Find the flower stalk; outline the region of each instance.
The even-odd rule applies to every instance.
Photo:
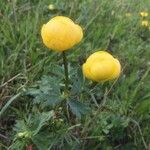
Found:
[[[68,64],[66,54],[63,50],[62,54],[64,67],[65,79],[65,91],[67,95],[69,88],[68,90],[69,86],[69,82],[68,69]]]
[[[66,55],[66,54],[63,50],[62,54],[63,60],[64,69],[65,79],[65,88],[64,92],[65,96],[65,100],[67,100],[68,99],[69,87],[69,82],[68,67],[68,63]],[[70,117],[69,110],[69,109],[68,105],[66,101],[64,101],[63,106],[64,104],[64,112],[65,110],[66,117],[69,123],[70,118],[69,120]]]

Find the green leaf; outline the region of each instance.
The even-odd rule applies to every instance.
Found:
[[[37,95],[41,92],[39,88],[38,90],[37,87],[32,88],[34,87],[30,88],[29,88],[26,93],[26,95],[36,96]]]
[[[82,103],[76,100],[69,100],[68,103],[73,114],[75,114],[80,120],[81,118],[81,116],[89,112],[89,107],[88,107]]]
[[[48,150],[49,147],[51,143],[51,141],[53,138],[53,136],[47,131],[48,132],[45,131],[43,132],[42,132],[38,134],[32,138],[33,143],[35,144],[38,149],[39,150]]]
[[[73,78],[72,79],[73,83],[72,87],[71,92],[73,95],[78,94],[80,94],[82,92],[83,82],[83,74],[81,68],[78,68],[76,76]]]
[[[64,71],[62,66],[54,64],[52,64],[51,67],[51,72],[59,77],[63,77],[64,75]]]
[[[14,128],[14,131],[18,132],[22,132],[27,131],[28,128],[24,120],[17,120]]]
[[[42,127],[47,124],[48,121],[54,116],[54,112],[52,111],[47,112],[37,113],[36,115],[30,116],[26,119],[28,120],[18,120],[16,124],[14,129],[17,133],[17,137],[21,137],[20,138],[22,137],[29,138],[29,139],[36,135],[37,134],[38,134]]]
[[[16,150],[24,150],[26,146],[26,144],[29,142],[27,141],[23,139],[24,140],[17,140],[12,143],[11,148],[11,149]]]
[[[61,102],[62,98],[61,99],[61,95],[59,95],[56,93],[52,93],[46,94],[42,93],[38,95],[37,95],[34,100],[34,103],[39,103],[37,104],[41,103],[41,107],[43,108],[47,106],[54,106],[58,103]]]
[[[54,106],[58,103],[61,102],[62,99],[60,89],[60,82],[58,78],[54,77],[53,78],[48,76],[43,76],[41,80],[36,84],[37,85],[33,87],[28,89],[27,95],[30,95],[34,97],[34,99],[33,99],[35,104],[41,104],[42,109],[43,108],[47,106]]]
[[[35,117],[39,117],[39,121],[38,126],[34,132],[34,135],[36,135],[45,124],[47,121],[51,119],[54,115],[54,111],[49,111],[51,112],[44,112],[42,113],[38,116]]]

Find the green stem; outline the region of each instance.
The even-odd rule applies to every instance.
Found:
[[[69,84],[68,69],[68,64],[66,54],[65,52],[62,52],[63,62],[64,66],[65,80],[65,90],[64,91],[66,99],[65,97],[66,100],[67,100],[69,91]],[[67,102],[68,101],[64,101],[64,104],[63,102],[65,113],[68,121],[68,123],[70,119],[68,118],[70,118],[68,105]]]
[[[68,78],[68,67],[67,58],[65,52],[63,50],[62,54],[64,67],[65,77],[65,91],[68,92],[69,76]]]

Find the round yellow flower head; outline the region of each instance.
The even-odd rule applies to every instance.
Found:
[[[147,17],[148,15],[148,13],[146,12],[140,12],[140,15],[143,17]]]
[[[67,17],[61,16],[57,16],[53,18],[49,21],[49,22],[43,25],[41,30],[41,34],[43,41],[43,42],[47,47],[56,51],[57,51],[61,52],[71,48],[75,45],[80,42],[83,37],[83,32],[81,27],[73,22],[72,20]]]
[[[105,51],[98,51],[89,56],[85,63],[83,64],[82,68],[84,76],[89,79],[94,81],[99,82],[115,79],[115,78],[119,77],[121,70],[121,66],[119,61],[112,56],[112,55]]]
[[[147,27],[149,26],[149,21],[147,20],[143,20],[141,24],[142,26]]]
[[[48,7],[49,10],[54,10],[55,8],[56,7],[52,4],[51,3]]]

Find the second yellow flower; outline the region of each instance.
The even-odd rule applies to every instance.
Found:
[[[121,70],[121,66],[119,61],[112,56],[112,55],[105,51],[98,51],[89,56],[85,63],[83,65],[83,73],[85,77],[91,80],[98,82],[110,80],[117,78],[119,75]]]

